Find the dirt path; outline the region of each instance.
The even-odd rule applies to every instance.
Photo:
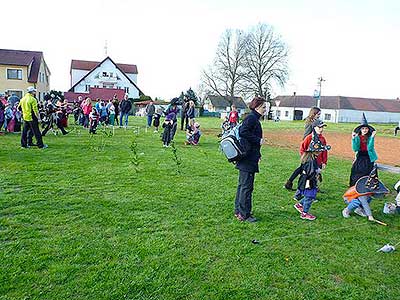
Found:
[[[400,138],[379,137],[378,134],[375,139],[375,146],[378,156],[378,163],[388,164],[394,166],[400,166]],[[303,138],[303,134],[290,131],[281,130],[279,131],[272,131],[263,133],[268,145],[283,147],[291,149],[298,149]],[[333,155],[345,158],[352,159],[354,158],[354,153],[351,148],[351,134],[325,132],[324,135],[328,143],[332,148],[330,152]]]

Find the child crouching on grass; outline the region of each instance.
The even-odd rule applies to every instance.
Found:
[[[198,145],[201,134],[200,128],[200,124],[197,122],[196,122],[192,125],[189,124],[187,127],[186,134],[186,138],[185,145]]]
[[[372,200],[372,197],[378,197],[390,192],[378,178],[377,168],[375,164],[369,176],[364,176],[359,179],[356,184],[348,189],[343,196],[344,201],[347,205],[347,207],[343,209],[342,214],[344,218],[349,218],[352,212],[353,212],[363,217],[368,217],[368,221],[375,221],[371,210],[369,204]]]
[[[322,144],[318,134],[314,130],[312,134],[312,139],[307,150],[302,154],[301,161],[301,170],[300,177],[298,183],[298,187],[296,192],[294,198],[300,200],[300,201],[295,204],[294,207],[300,214],[300,219],[310,220],[312,221],[316,219],[315,215],[310,214],[309,211],[313,202],[315,201],[318,190],[318,182],[317,177],[319,172],[319,168],[317,158],[320,153],[324,151],[330,150],[331,146]]]

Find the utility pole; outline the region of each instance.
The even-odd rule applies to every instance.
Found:
[[[317,107],[320,108],[321,95],[322,87],[322,82],[327,80],[323,79],[322,75],[321,77],[318,78],[319,92],[317,104]]]
[[[296,109],[296,92],[293,92],[294,101],[293,102],[293,120],[296,120],[296,113],[295,115]]]

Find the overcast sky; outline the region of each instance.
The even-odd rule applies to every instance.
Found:
[[[196,90],[200,82],[201,70],[212,62],[219,39],[224,30],[230,28],[246,29],[260,22],[270,24],[288,45],[290,50],[290,79],[283,90],[275,90],[272,95],[285,94],[312,95],[317,86],[317,78],[321,76],[326,79],[322,87],[322,95],[335,95],[386,98],[400,97],[399,73],[400,67],[400,0],[346,0],[330,1],[306,0],[302,1],[278,0],[213,0],[141,0],[137,1],[119,0],[85,0],[53,1],[3,0],[1,4],[2,16],[1,21],[0,48],[43,51],[47,63],[51,71],[51,88],[64,91],[70,88],[70,76],[69,71],[71,59],[102,61],[105,57],[104,45],[106,39],[108,44],[108,55],[116,62],[138,65],[138,85],[145,94],[155,97],[170,99],[191,87]]]

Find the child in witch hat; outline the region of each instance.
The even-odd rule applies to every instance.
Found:
[[[352,135],[352,149],[356,154],[356,158],[353,162],[351,172],[349,186],[354,186],[358,179],[364,176],[368,176],[372,170],[375,162],[378,158],[375,150],[374,143],[374,138],[376,134],[376,130],[371,126],[368,123],[364,113],[363,112],[362,120],[361,124],[354,129]]]
[[[323,144],[319,138],[320,135],[317,133],[315,127],[312,133],[312,138],[306,151],[302,154],[301,163],[301,170],[300,177],[298,183],[298,188],[294,197],[297,199],[303,198],[293,206],[301,214],[300,217],[302,219],[311,220],[311,221],[316,219],[316,217],[309,213],[312,203],[315,199],[318,191],[317,181],[317,177],[319,170],[317,159],[321,152],[327,151],[332,148],[328,145]]]
[[[364,176],[358,179],[355,185],[351,187],[347,190],[343,196],[344,201],[347,205],[347,207],[343,209],[342,214],[344,218],[349,218],[351,213],[354,211],[357,214],[364,217],[368,217],[368,220],[374,221],[371,210],[369,204],[371,201],[373,196],[378,197],[390,192],[378,178],[378,174],[376,164],[369,175],[370,176]]]
[[[311,133],[305,137],[303,141],[300,146],[300,156],[302,157],[304,153],[308,151],[309,146],[313,139],[317,138],[320,144],[324,147],[327,143],[325,138],[323,135],[323,130],[327,125],[321,120],[317,119],[312,124],[313,128]],[[322,178],[321,174],[322,170],[326,167],[328,159],[328,150],[324,150],[319,152],[316,158],[318,168],[317,173],[317,179]],[[297,201],[301,199],[301,194],[300,196],[297,192],[293,198]],[[300,175],[301,173],[301,164],[300,166]],[[317,134],[317,137],[313,136]]]

